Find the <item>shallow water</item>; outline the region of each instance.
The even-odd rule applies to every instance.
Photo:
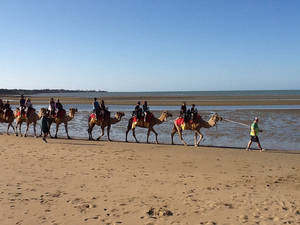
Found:
[[[250,125],[252,120],[256,116],[260,117],[259,127],[265,131],[260,134],[261,142],[264,148],[269,149],[300,150],[300,106],[210,106],[202,107],[198,107],[203,118],[207,121],[213,112],[218,112],[224,118]],[[200,129],[204,135],[204,139],[201,145],[235,147],[239,147],[244,148],[249,140],[249,128],[233,123],[223,121],[218,123],[218,126],[208,129]],[[91,109],[91,105],[85,104],[79,105],[65,105],[65,108],[73,107],[77,107],[79,111],[73,120],[69,124],[69,133],[71,137],[88,138],[87,128],[88,118]],[[168,121],[160,125],[154,126],[159,135],[158,139],[160,143],[171,143],[170,135],[173,125],[173,120],[178,116],[178,107],[168,106],[150,106],[153,112],[158,118],[163,110],[168,110],[173,114],[173,118],[168,118]],[[109,107],[113,114],[117,111],[122,111],[126,114],[119,123],[112,126],[111,131],[111,137],[113,140],[124,141],[127,124],[130,117],[133,106],[115,105]],[[136,128],[136,135],[139,141],[146,142],[146,129],[140,128]],[[189,144],[193,144],[193,132],[189,131],[184,131],[183,137]],[[58,136],[66,137],[64,127],[62,124],[59,129]],[[100,128],[96,126],[93,132],[93,137],[96,138],[100,135]],[[0,124],[0,131],[5,133],[7,124]],[[131,131],[128,135],[128,141],[134,141]],[[181,142],[176,134],[173,141],[178,144]],[[154,142],[155,138],[153,133],[150,134],[150,142]],[[55,129],[55,125],[51,127],[52,134],[54,134]],[[33,135],[33,130],[31,126],[28,133]],[[39,110],[42,105],[37,105],[35,109]],[[107,140],[106,132],[102,140]],[[40,131],[39,124],[37,130]],[[22,130],[24,133],[25,125]]]

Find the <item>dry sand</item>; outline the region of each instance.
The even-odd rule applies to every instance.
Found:
[[[47,144],[38,139],[0,135],[0,225],[32,225],[49,224],[69,225],[92,224],[145,224],[149,225],[160,224],[219,224],[300,224],[300,152],[260,151],[247,152],[243,150],[199,147],[125,143],[91,142],[80,140],[49,139]]]

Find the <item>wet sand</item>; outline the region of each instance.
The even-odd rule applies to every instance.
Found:
[[[300,95],[289,95],[287,96],[223,96],[168,96],[160,97],[154,96],[131,97],[122,96],[114,97],[103,97],[106,103],[112,105],[135,105],[137,101],[147,100],[150,105],[166,105],[164,106],[173,105],[181,105],[185,101],[188,105],[193,103],[200,106],[210,106],[229,105],[227,106],[236,105],[300,105]],[[60,101],[65,104],[91,104],[93,100],[92,98],[59,97]],[[33,104],[48,104],[49,100],[49,97],[45,97],[31,96]],[[12,100],[12,103],[17,103],[20,97],[4,96],[3,99],[7,98]],[[52,96],[57,100],[58,97]],[[99,93],[99,98],[102,98],[100,94]]]
[[[16,224],[21,225],[50,224],[54,225],[107,224],[145,224],[149,225],[160,224],[275,224],[300,224],[300,152],[265,151],[261,153],[257,151],[247,152],[241,149],[173,146],[163,145],[108,142],[90,142],[81,140],[49,139],[47,145],[39,138],[28,138],[0,135],[0,225]]]

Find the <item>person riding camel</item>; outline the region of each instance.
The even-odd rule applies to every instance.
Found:
[[[191,117],[191,111],[192,110],[188,109],[185,117],[185,122],[186,122],[190,123]]]
[[[106,107],[105,104],[104,100],[102,98],[100,105],[101,113],[103,116],[105,120],[109,120],[110,116],[110,113]]]
[[[61,104],[59,99],[57,99],[56,106],[57,110],[58,109],[57,113],[57,117],[63,117],[65,113],[65,110],[63,109],[63,105]]]
[[[101,112],[101,110],[98,100],[97,102],[97,98],[94,98],[93,107],[93,112],[97,114],[96,115],[97,120],[98,120]]]
[[[48,111],[49,111],[51,116],[55,116],[56,112],[56,104],[54,100],[54,98],[51,98],[49,102],[49,104]]]
[[[0,110],[3,110],[4,108],[4,104],[1,98],[0,101]]]
[[[25,103],[26,109],[26,117],[28,117],[33,110],[34,110],[31,102],[30,98],[27,98]]]
[[[4,113],[4,104],[1,98],[0,100],[0,113]]]
[[[149,116],[150,112],[149,107],[146,100],[145,102],[144,100],[144,103],[142,107],[144,116],[144,122],[146,122],[148,118],[147,117]]]
[[[186,123],[187,121],[187,110],[186,103],[184,102],[181,107],[180,112],[180,117],[185,119],[184,120]]]
[[[191,118],[193,122],[197,122],[198,115],[198,111],[196,107],[195,108],[195,104],[192,104],[192,106],[190,110],[191,114]]]
[[[21,115],[23,115],[25,112],[26,106],[25,105],[26,101],[23,94],[22,96],[21,94],[21,98],[19,102]]]
[[[140,101],[138,101],[135,107],[135,111],[134,109],[132,116],[134,116],[138,119],[136,120],[140,120],[142,116],[142,109],[140,107]]]
[[[3,107],[5,117],[7,117],[9,112],[12,111],[9,101],[10,100],[7,100]]]

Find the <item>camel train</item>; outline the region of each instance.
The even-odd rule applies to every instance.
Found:
[[[49,109],[45,108],[41,108],[38,114],[34,109],[33,111],[28,115],[21,112],[21,111],[18,107],[15,112],[9,110],[6,112],[0,109],[0,123],[8,123],[6,133],[9,134],[9,129],[11,126],[17,137],[18,135],[26,137],[28,132],[29,127],[32,123],[34,132],[34,136],[37,137],[36,127],[38,120],[47,115],[50,121],[49,128],[54,122],[56,125],[56,130],[54,138],[57,138],[57,134],[60,124],[64,124],[66,134],[68,139],[71,139],[68,132],[68,123],[75,117],[75,113],[79,111],[74,108],[70,108],[68,113],[65,113],[60,116],[49,113]],[[196,118],[186,120],[182,114],[173,121],[173,128],[171,132],[171,144],[174,144],[174,135],[177,133],[181,142],[185,145],[187,145],[182,136],[183,130],[189,130],[194,131],[194,146],[198,146],[203,138],[203,135],[200,131],[201,128],[210,128],[216,126],[217,122],[221,121],[222,117],[215,113],[211,117],[208,121],[203,120],[199,114]],[[172,114],[167,111],[163,111],[157,119],[152,112],[148,111],[144,114],[141,115],[141,110],[138,105],[129,120],[125,134],[125,142],[128,142],[128,133],[131,131],[135,141],[138,143],[135,133],[135,129],[138,127],[147,129],[146,143],[149,143],[149,136],[152,131],[155,135],[155,141],[158,145],[158,133],[154,130],[154,126],[159,125],[167,121],[167,118],[172,117]],[[111,126],[120,122],[125,113],[123,112],[116,112],[112,118],[109,113],[107,117],[104,113],[99,115],[94,111],[88,116],[88,139],[93,141],[92,132],[94,127],[99,126],[102,134],[95,140],[100,140],[104,135],[105,127],[107,130],[108,141],[111,141],[110,134]],[[24,134],[21,133],[21,127],[24,122],[26,124],[26,128]],[[12,126],[15,119],[16,121],[16,126]],[[40,135],[42,137],[42,131]],[[49,133],[50,137],[52,137],[50,133]]]

